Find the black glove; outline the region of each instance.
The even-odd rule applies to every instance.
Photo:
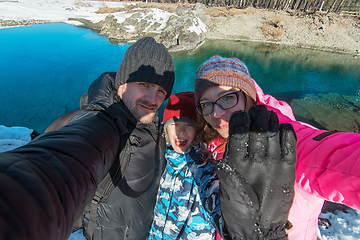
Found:
[[[292,204],[294,193],[296,153],[296,137],[292,125],[288,124],[279,124],[276,114],[262,105],[258,105],[251,108],[248,114],[243,111],[235,112],[231,117],[229,125],[229,136],[223,159],[217,165],[217,171],[220,181],[220,189],[219,193],[222,215],[224,219],[227,233],[231,239],[286,239],[286,232],[288,212]]]

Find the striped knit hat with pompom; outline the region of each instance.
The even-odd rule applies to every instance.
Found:
[[[238,88],[245,92],[246,94],[256,102],[256,94],[255,85],[251,78],[248,70],[246,66],[243,62],[236,58],[225,58],[217,55],[212,57],[208,60],[203,63],[198,69],[196,73],[195,93],[195,97],[196,103],[199,103],[199,100],[203,92],[210,87],[215,86],[229,86],[234,88]]]

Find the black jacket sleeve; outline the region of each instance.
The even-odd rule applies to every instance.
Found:
[[[97,185],[109,170],[117,156],[120,136],[118,128],[112,118],[101,112],[94,116],[89,116],[70,123],[57,131],[44,134],[22,147],[0,154],[0,239],[53,239],[67,239],[70,235],[73,224],[80,216],[85,206],[92,198],[95,192]]]

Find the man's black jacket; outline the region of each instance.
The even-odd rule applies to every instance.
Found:
[[[113,104],[107,105],[109,99],[102,99],[110,96],[107,81],[112,81],[115,73],[106,73],[101,75],[89,89],[89,101],[93,107],[99,106],[106,111],[94,111],[90,114],[81,115],[57,131],[45,133],[26,145],[12,151],[0,154],[0,181],[2,188],[0,192],[0,239],[66,239],[69,235],[73,224],[81,214],[85,206],[92,198],[98,184],[116,160],[123,145],[123,135],[136,134],[140,141],[139,150],[131,158],[123,180],[110,197],[108,202],[99,207],[97,226],[95,230],[94,239],[145,239],[150,228],[159,180],[164,168],[164,152],[165,144],[162,134],[162,128],[159,122],[146,125],[137,124],[135,120],[120,100]],[[104,84],[96,94],[90,93],[100,84]]]
[[[106,239],[110,240],[117,239],[127,239],[136,240],[147,239],[153,219],[153,215],[160,178],[165,167],[165,140],[163,136],[163,128],[157,116],[151,124],[143,124],[137,123],[133,116],[125,106],[121,100],[118,104],[114,104],[108,107],[106,111],[116,118],[120,125],[126,126],[128,135],[139,141],[137,150],[131,154],[129,163],[127,167],[123,178],[105,203],[100,203],[98,209],[96,225],[94,233],[94,239]],[[93,85],[99,82],[101,87],[91,87],[89,93],[90,106],[93,101],[96,95],[96,101],[109,95],[108,80],[113,81],[113,77],[116,73],[108,73],[102,75]],[[88,223],[88,214],[84,219],[84,227],[86,232]],[[99,94],[91,89],[104,89]],[[100,105],[107,107],[106,101],[101,101]],[[114,102],[120,101],[114,93]]]

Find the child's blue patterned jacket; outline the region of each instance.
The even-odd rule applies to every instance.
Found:
[[[204,162],[205,156],[199,146],[192,147],[183,154],[176,153],[169,144],[166,151],[165,157],[167,161],[167,165],[161,180],[154,212],[154,221],[150,231],[149,239],[215,239],[215,230],[222,230],[223,222],[221,215],[218,197],[219,182],[216,175],[213,164]]]

